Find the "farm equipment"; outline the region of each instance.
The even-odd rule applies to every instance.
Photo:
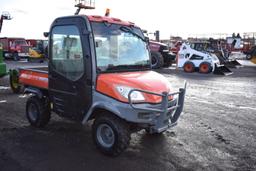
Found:
[[[12,18],[10,14],[8,13],[10,12],[3,12],[1,16],[0,17],[0,34],[2,29],[3,23],[3,21],[6,20],[11,20]]]
[[[31,46],[31,48],[29,50],[29,56],[28,60],[30,61],[43,62],[45,57],[45,52],[46,44],[45,42],[47,41],[43,40],[28,39],[26,40],[29,46]]]
[[[1,43],[0,46],[0,78],[6,75],[7,75],[6,69],[6,65],[3,60],[3,49]]]
[[[222,44],[220,40],[209,39],[209,42],[205,43],[205,50],[206,50],[211,53],[214,53],[218,58],[220,60],[220,64],[222,64],[226,66],[227,67],[234,68],[238,68],[242,66],[236,59],[235,57],[231,57],[230,54],[231,52],[223,48]]]
[[[167,45],[159,42],[153,41],[149,41],[149,46],[151,54],[152,68],[155,69],[163,67],[163,66],[168,67],[172,65],[173,62],[174,64],[176,57],[176,55],[172,53],[169,49]]]
[[[190,73],[195,71],[199,71],[201,73],[208,73],[212,72],[215,74],[224,75],[228,75],[232,74],[232,71],[231,71],[226,67],[225,66],[220,64],[220,62],[218,58],[215,54],[211,54],[207,52],[198,51],[192,48],[190,44],[188,43],[183,43],[178,54],[177,65],[177,67],[182,68],[183,68],[185,72],[189,72]]]
[[[24,38],[17,38],[4,37],[0,38],[0,43],[4,44],[3,45],[3,48],[4,58],[11,58],[17,61],[18,59],[19,61],[21,57],[26,58],[30,55],[28,54],[29,50],[30,46],[29,46]]]
[[[149,48],[150,50],[152,66],[153,69],[156,69],[164,67],[168,67],[172,65],[173,62],[174,64],[176,57],[176,55],[172,53],[167,45],[168,44],[160,43],[159,40],[160,38],[159,31],[157,31],[153,33],[149,33],[145,30],[143,30],[143,32],[147,38],[148,39],[149,39],[148,36],[150,34],[154,34],[156,39],[154,40],[156,41],[152,40],[148,41]]]
[[[6,65],[3,60],[3,55],[2,46],[0,43],[0,78],[1,78],[9,74],[10,75],[9,80],[10,86],[12,89],[14,93],[19,93],[21,88],[21,87],[18,82],[18,72],[15,70],[13,70],[9,72],[7,72]]]
[[[6,65],[3,60],[3,45],[4,44],[0,43],[0,78],[6,75],[7,75],[6,66]],[[7,12],[3,12],[0,18],[0,34],[2,29],[3,23],[3,21],[6,20],[11,20],[11,17],[9,13]]]
[[[92,128],[93,140],[100,151],[107,155],[116,156],[123,152],[129,146],[130,134],[139,130],[144,129],[150,134],[159,134],[164,132],[169,128],[175,126],[183,109],[186,85],[178,91],[174,92],[168,80],[163,76],[151,70],[151,63],[146,40],[140,28],[133,23],[123,21],[119,19],[103,16],[75,15],[55,19],[52,24],[49,33],[45,33],[49,38],[49,66],[46,68],[41,68],[19,69],[18,80],[25,88],[24,93],[31,95],[26,104],[26,113],[28,120],[33,127],[43,127],[50,121],[51,111],[59,115],[84,124],[90,120],[94,120]]]
[[[252,61],[255,65],[256,63],[256,46],[252,46],[250,50],[247,52],[246,59],[251,60],[251,63]]]

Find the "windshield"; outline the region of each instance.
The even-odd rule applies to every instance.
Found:
[[[127,70],[150,69],[150,60],[149,53],[146,42],[145,43],[144,37],[140,29],[133,27],[124,26],[115,24],[93,22],[92,25],[94,35],[96,51],[97,67],[98,71],[103,71],[123,70]]]
[[[26,46],[27,44],[25,40],[15,40],[15,45],[17,46],[18,45],[22,45]]]

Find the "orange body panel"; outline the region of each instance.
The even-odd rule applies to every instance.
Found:
[[[101,16],[89,15],[87,16],[89,20],[89,21],[98,22],[106,22],[114,24],[118,24],[126,26],[133,26],[137,27],[133,24],[135,23],[123,21],[117,18],[113,18],[104,16]]]
[[[170,93],[171,92],[170,88],[170,84],[168,80],[163,76],[155,72],[151,71],[146,71],[140,72],[142,71],[138,72],[134,72],[116,73],[108,73],[100,74],[98,77],[96,90],[102,93],[103,94],[107,95],[124,102],[128,102],[128,100],[119,94],[120,93],[116,90],[116,86],[124,86],[133,88],[152,92],[161,94],[162,92],[166,92]],[[145,102],[152,103],[160,103],[162,99],[160,96],[145,94],[144,92]],[[172,99],[172,97],[169,98]]]
[[[34,86],[39,88],[48,89],[48,73],[39,72],[30,70],[25,70],[21,69],[20,71],[19,82],[24,85]]]

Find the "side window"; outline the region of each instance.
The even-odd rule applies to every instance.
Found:
[[[84,71],[84,62],[83,57],[82,46],[79,31],[77,27],[73,25],[68,25],[70,26],[57,26],[53,28],[52,33],[52,46],[51,44],[52,50],[52,64],[55,71],[69,79],[73,81],[77,80],[83,75]]]

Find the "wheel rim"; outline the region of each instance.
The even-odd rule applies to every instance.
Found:
[[[100,124],[97,130],[97,137],[98,141],[100,144],[101,145],[106,148],[109,148],[113,146],[115,139],[114,131],[113,130],[109,125],[105,124],[101,124],[101,126]]]
[[[155,67],[157,65],[157,61],[156,57],[152,56],[151,63],[152,63],[152,67]]]
[[[185,67],[185,71],[190,72],[192,71],[192,64],[186,64]]]
[[[38,114],[37,109],[35,105],[36,104],[30,104],[28,108],[28,114],[31,121],[35,122],[37,118]]]
[[[208,72],[209,68],[207,64],[202,64],[200,68],[202,70],[200,71],[204,73]]]

